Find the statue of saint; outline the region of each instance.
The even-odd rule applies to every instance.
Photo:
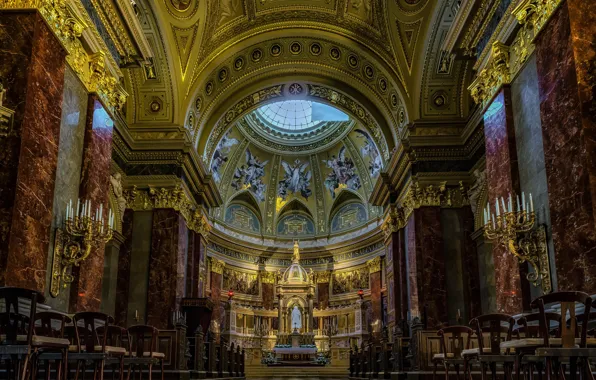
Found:
[[[292,330],[302,328],[301,313],[297,306],[294,306],[291,315],[291,324]]]
[[[299,244],[297,240],[295,242],[294,240],[293,254],[292,261],[296,263],[299,263],[300,259],[300,253]]]

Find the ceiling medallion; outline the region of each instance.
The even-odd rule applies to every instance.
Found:
[[[374,70],[371,66],[367,64],[364,68],[364,74],[367,79],[372,80],[374,77]]]
[[[295,55],[300,54],[302,50],[302,45],[298,42],[293,42],[290,46],[290,52]]]
[[[219,72],[218,74],[218,78],[220,82],[225,82],[228,78],[228,71],[226,68],[222,68]]]
[[[294,83],[290,85],[288,90],[291,95],[298,95],[302,93],[303,92],[303,88],[300,84],[296,83]]]
[[[447,96],[444,91],[437,91],[433,96],[432,102],[435,108],[441,109],[446,107],[448,104],[448,100]]]
[[[251,57],[254,62],[258,62],[262,59],[263,55],[263,53],[261,49],[257,48],[258,49],[254,49],[251,54]]]
[[[386,78],[382,77],[380,77],[378,81],[378,86],[381,92],[385,93],[387,90],[388,85],[387,82]]]
[[[398,120],[400,125],[404,123],[405,121],[405,113],[404,109],[400,109],[398,117]]]
[[[155,100],[153,100],[150,104],[150,110],[151,112],[156,113],[160,111],[161,109],[161,104],[159,101]]]
[[[320,44],[315,42],[310,45],[310,52],[311,54],[317,56],[321,54],[322,48]]]
[[[282,54],[282,49],[281,45],[276,43],[271,46],[270,51],[271,56],[276,57],[277,57]]]
[[[399,104],[399,100],[397,94],[394,92],[392,92],[390,96],[390,101],[391,105],[393,108],[397,108],[398,104]]]
[[[195,107],[197,111],[200,111],[202,105],[202,101],[201,97],[197,97],[197,99],[195,101]]]
[[[347,62],[349,66],[353,69],[357,69],[359,65],[359,61],[358,57],[354,54],[350,54],[347,59]]]
[[[245,62],[243,57],[237,57],[234,62],[234,68],[235,70],[239,70],[243,69]]]
[[[333,60],[339,60],[341,57],[341,53],[340,49],[336,47],[332,47],[329,52],[330,56]]]
[[[213,93],[214,85],[212,81],[210,81],[206,84],[205,89],[205,94],[209,96]]]

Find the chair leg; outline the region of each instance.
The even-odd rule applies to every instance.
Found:
[[[459,364],[457,364],[455,365],[456,375],[456,379],[459,380],[460,380],[460,377]]]
[[[482,362],[480,363],[481,367],[481,378],[482,380],[486,380],[487,364]]]
[[[445,373],[445,380],[449,380],[449,365],[448,363],[444,363]]]
[[[433,374],[432,380],[436,380],[436,373],[438,364],[437,361],[434,361]]]
[[[571,357],[570,360],[570,380],[574,380],[576,379],[577,371],[577,357]]]
[[[153,364],[151,364],[153,363],[149,364],[148,369],[148,380],[152,380],[152,368]]]
[[[163,359],[159,362],[161,362],[160,367],[161,365],[161,380],[164,380],[164,361]]]

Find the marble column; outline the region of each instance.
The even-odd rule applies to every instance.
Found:
[[[110,170],[112,146],[113,121],[99,100],[98,95],[89,95],[84,142],[83,161],[79,194],[80,199],[91,201],[92,213],[103,204],[103,217],[107,222],[109,209],[108,202],[110,187]],[[99,311],[101,302],[102,282],[105,253],[105,242],[98,240],[92,249],[90,255],[77,267],[73,267],[74,281],[71,285],[70,306],[70,312],[89,311]]]
[[[329,286],[331,274],[330,272],[325,272],[322,276],[317,277],[317,297],[318,309],[321,310],[325,309],[329,306],[329,302],[330,286]]]
[[[562,3],[536,37],[536,60],[540,98],[540,109],[545,160],[557,281],[559,290],[577,290],[592,294],[596,292],[596,207],[596,116],[596,89],[596,5],[593,1],[567,0]]]
[[[373,259],[368,261],[367,263],[369,270],[371,295],[372,317],[372,322],[374,323],[378,321],[379,324],[381,324],[383,320],[382,310],[381,287],[382,289],[381,276],[381,257],[377,257]]]
[[[387,265],[386,271],[387,275],[387,290],[388,310],[389,318],[387,322],[390,325],[395,325],[401,320],[406,320],[407,316],[408,304],[406,263],[405,250],[405,231],[402,229],[395,232],[391,232],[387,237],[385,243],[387,255],[386,257]]]
[[[162,329],[168,328],[172,313],[179,310],[180,301],[185,295],[185,273],[188,244],[188,231],[185,221],[178,211],[171,209],[154,209],[153,214],[153,222],[151,238],[151,252],[149,260],[149,275],[147,297],[147,324]]]
[[[204,292],[204,288],[202,272],[206,266],[205,262],[206,258],[206,245],[207,243],[205,237],[199,233],[194,231],[189,231],[189,240],[187,268],[186,291],[187,296],[195,298],[199,297],[203,297]]]
[[[495,212],[494,200],[503,197],[507,199],[509,195],[520,194],[520,188],[517,153],[515,141],[515,130],[513,122],[513,112],[511,102],[511,92],[509,86],[503,86],[493,99],[484,114],[484,122],[486,153],[486,166],[489,198],[492,212]],[[515,257],[502,245],[494,244],[492,248],[495,274],[496,298],[496,310],[501,313],[516,314],[528,309],[530,298],[529,282],[524,278],[527,271],[527,265],[520,265]]]
[[[407,249],[407,261],[409,288],[409,297],[410,309],[413,316],[427,317],[428,328],[434,328],[447,321],[447,288],[445,276],[445,260],[443,248],[443,235],[441,225],[441,209],[437,207],[420,207],[413,212],[409,219],[406,227]]]
[[[116,284],[116,294],[114,318],[117,325],[122,326],[127,326],[129,293],[129,286],[131,278],[131,268],[133,229],[133,219],[134,213],[132,209],[127,209],[124,213],[122,224],[122,230],[123,242],[120,248],[118,260],[118,270]]]
[[[113,239],[108,242],[105,247],[105,254],[102,283],[101,306],[100,311],[114,317],[116,308],[117,286],[120,256],[120,250],[124,242],[124,236],[115,230],[113,234]]]
[[[33,11],[0,12],[0,76],[6,89],[3,106],[14,111],[13,126],[0,126],[0,150],[2,154],[0,165],[0,284],[27,288],[45,292],[49,244],[51,228],[62,106],[66,52],[38,12]]]
[[[274,308],[274,304],[275,292],[274,288],[275,284],[274,285],[275,280],[274,273],[267,273],[261,276],[261,283],[262,291],[263,307],[269,310]]]
[[[210,282],[210,297],[214,303],[214,307],[211,319],[216,322],[221,324],[221,321],[225,320],[225,311],[223,306],[224,300],[221,296],[222,289],[223,283],[223,273],[226,263],[221,260],[211,257],[210,259],[211,263]]]

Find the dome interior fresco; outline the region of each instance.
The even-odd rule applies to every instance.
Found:
[[[280,239],[313,239],[352,232],[352,236],[360,230],[366,230],[367,225],[376,223],[380,210],[367,202],[370,192],[384,165],[384,161],[369,131],[357,121],[332,106],[314,102],[287,99],[266,105],[246,115],[228,129],[218,143],[210,163],[210,170],[225,203],[213,212],[216,227],[231,229],[238,233]],[[305,136],[298,142],[290,140],[286,150],[280,149],[277,140],[283,140],[290,132],[279,135],[271,134],[255,124],[264,123],[271,128],[281,129],[275,119],[264,120],[263,114],[279,109],[284,106],[291,110],[284,115],[285,119],[299,117],[288,122],[295,127],[294,133],[299,132],[301,122]],[[315,132],[328,129],[330,133],[345,128],[344,134],[332,139]],[[247,129],[260,131],[262,139],[256,139],[248,133]],[[291,146],[309,149],[306,153],[292,151]],[[313,125],[310,117],[320,112]],[[303,107],[311,108],[305,117]]]

